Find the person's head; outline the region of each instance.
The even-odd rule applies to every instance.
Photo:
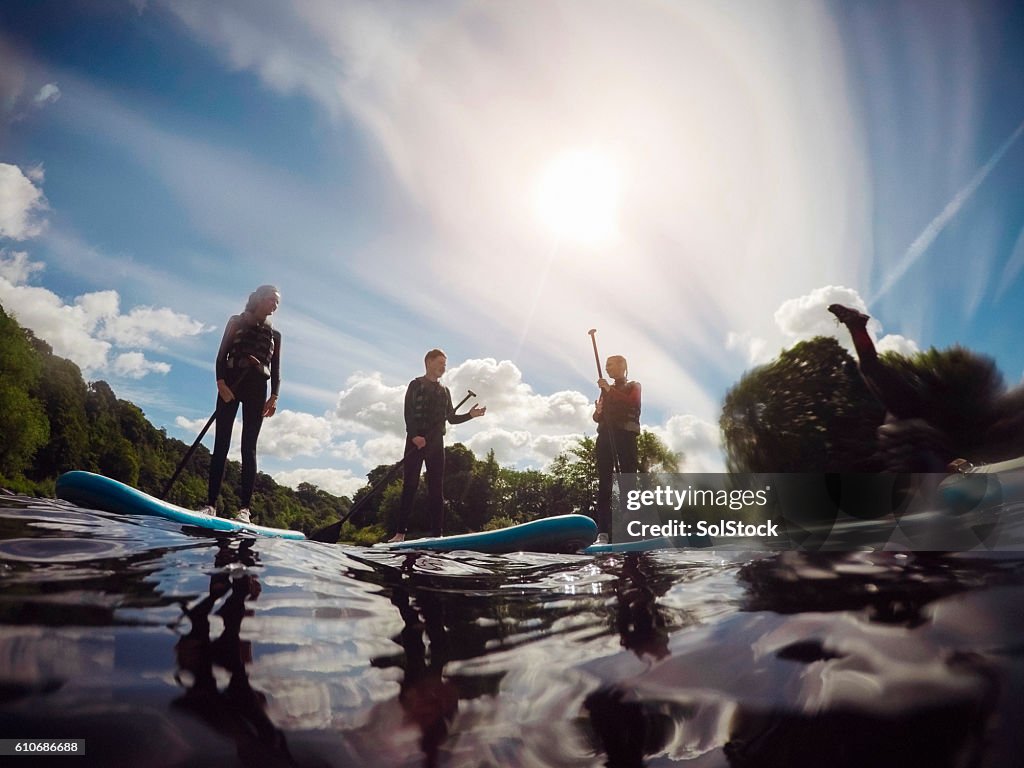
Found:
[[[433,349],[426,353],[424,360],[425,369],[427,376],[436,380],[440,378],[444,373],[446,369],[446,355],[441,349]]]
[[[251,293],[244,310],[258,317],[265,317],[271,314],[278,308],[281,298],[280,293],[277,287],[269,284],[259,287]]]
[[[625,357],[618,355],[612,355],[607,358],[605,369],[608,375],[614,379],[626,378],[628,374],[628,366]]]

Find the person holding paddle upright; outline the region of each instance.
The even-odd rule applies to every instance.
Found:
[[[626,359],[620,355],[612,355],[606,359],[605,370],[612,382],[601,376],[597,383],[601,390],[593,416],[597,424],[596,459],[598,478],[598,490],[597,503],[598,544],[608,543],[609,534],[612,528],[611,509],[612,487],[615,473],[636,473],[638,469],[638,440],[640,432],[641,386],[638,381],[628,381],[628,368]]]
[[[281,334],[272,328],[267,318],[280,306],[280,291],[274,285],[262,285],[251,294],[243,312],[230,318],[225,329],[216,360],[217,405],[215,445],[211,460],[207,504],[200,512],[211,515],[216,515],[216,504],[222,484],[234,421],[241,404],[243,421],[241,444],[241,486],[239,492],[240,508],[234,518],[246,523],[251,523],[250,506],[257,472],[256,447],[263,420],[276,414],[280,381]],[[270,385],[270,397],[266,396],[268,380]]]
[[[443,438],[446,431],[446,423],[458,424],[486,414],[486,407],[474,406],[465,414],[456,414],[448,388],[439,382],[446,369],[446,355],[441,349],[431,349],[424,358],[425,374],[412,380],[408,386],[405,398],[404,411],[407,435],[405,450],[403,488],[395,533],[389,542],[403,542],[407,533],[408,519],[419,483],[421,470],[426,465],[428,489],[428,504],[432,536],[443,536],[444,516],[443,480],[445,459]]]

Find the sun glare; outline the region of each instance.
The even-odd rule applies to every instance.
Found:
[[[596,150],[580,149],[566,152],[553,159],[544,170],[539,180],[535,202],[537,215],[545,227],[559,239],[581,245],[596,246],[608,241],[616,234],[619,199],[619,176],[617,168],[608,156]]]

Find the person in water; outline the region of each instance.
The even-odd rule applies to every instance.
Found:
[[[455,414],[449,389],[438,381],[446,370],[446,355],[441,349],[431,349],[424,358],[425,374],[410,381],[406,392],[404,410],[407,435],[405,451],[403,488],[395,534],[389,541],[394,542],[404,541],[407,532],[408,520],[419,484],[421,469],[426,465],[430,523],[433,536],[443,536],[444,522],[443,480],[445,460],[443,439],[446,432],[446,422],[455,425],[486,414],[486,407],[474,406],[465,414]]]
[[[628,381],[628,367],[626,359],[621,354],[607,357],[605,369],[612,382],[602,377],[597,383],[601,391],[593,416],[597,425],[596,458],[598,478],[597,515],[598,535],[597,544],[607,543],[612,526],[611,503],[614,473],[636,473],[638,469],[638,440],[640,432],[641,386],[638,381]]]
[[[827,308],[849,332],[857,355],[860,374],[870,392],[875,396],[886,410],[885,422],[878,429],[879,450],[888,469],[892,471],[940,472],[953,468],[951,463],[956,457],[950,447],[950,436],[935,427],[925,384],[907,377],[881,360],[873,341],[866,328],[870,316],[853,308],[833,303]]]
[[[256,447],[263,420],[276,414],[280,383],[281,334],[272,328],[268,318],[279,306],[281,298],[279,290],[274,285],[262,285],[251,294],[243,312],[230,318],[225,329],[216,359],[216,381],[218,393],[216,412],[216,434],[209,475],[207,506],[200,510],[203,514],[214,515],[223,479],[234,421],[240,404],[242,412],[240,507],[234,518],[247,523],[251,522],[250,506],[257,472]],[[269,399],[267,393],[268,381],[270,386]]]

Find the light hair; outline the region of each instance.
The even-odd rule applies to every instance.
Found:
[[[254,312],[257,305],[271,295],[280,293],[279,289],[274,285],[266,284],[260,286],[250,294],[245,309],[246,312]]]

